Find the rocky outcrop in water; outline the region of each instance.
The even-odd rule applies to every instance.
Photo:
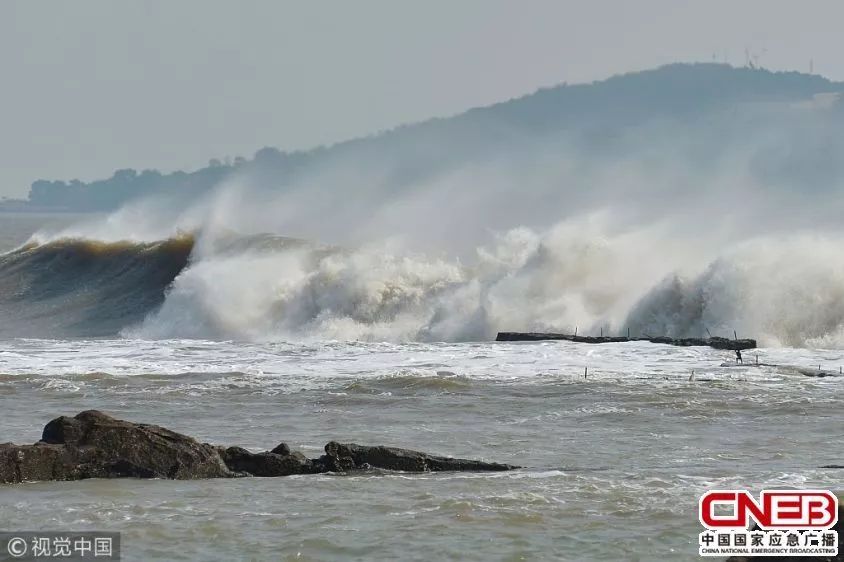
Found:
[[[74,480],[90,478],[113,478],[124,477],[190,479],[224,477],[235,475],[225,464],[216,448],[158,426],[132,423],[114,418],[97,411],[85,411],[72,418],[63,416],[53,420],[45,426],[41,441],[33,445],[0,444],[0,482],[14,482],[40,480]]]
[[[83,412],[72,418],[63,416],[53,420],[45,426],[41,441],[32,445],[0,444],[0,483],[48,480],[75,480],[91,478],[117,478],[126,477],[149,478],[191,479],[249,476],[269,477],[330,472],[343,472],[373,468],[417,472],[440,471],[498,471],[519,468],[511,465],[436,456],[420,452],[396,448],[329,442],[325,448],[326,454],[317,459],[310,459],[282,443],[270,451],[254,453],[240,447],[221,447],[199,442],[192,438],[155,425],[139,424],[117,419],[95,410]]]
[[[325,446],[326,454],[315,462],[326,470],[331,472],[373,468],[413,472],[462,471],[501,471],[519,468],[511,465],[430,455],[422,452],[398,448],[379,446],[364,446],[352,443],[343,444],[332,441]]]
[[[282,444],[268,452],[253,453],[240,447],[229,447],[221,450],[221,455],[225,464],[232,470],[247,475],[265,477],[273,477],[297,474],[310,474],[324,472],[313,460],[306,458],[301,452],[291,452],[287,444]]]

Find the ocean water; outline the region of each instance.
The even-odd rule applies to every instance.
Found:
[[[697,560],[697,499],[710,488],[841,487],[841,472],[818,467],[844,463],[844,414],[841,407],[842,377],[806,377],[786,368],[754,366],[756,352],[745,353],[746,366],[725,366],[733,357],[726,351],[635,343],[590,346],[561,342],[524,343],[346,340],[308,332],[296,338],[226,338],[233,320],[217,315],[215,337],[174,337],[160,328],[192,291],[184,272],[174,286],[160,278],[161,300],[150,290],[126,293],[125,318],[135,321],[138,308],[152,307],[154,322],[115,333],[94,333],[97,317],[81,316],[110,294],[90,279],[137,280],[137,263],[157,259],[160,248],[77,247],[64,245],[24,255],[6,254],[0,274],[4,292],[0,380],[1,441],[34,442],[49,419],[94,408],[125,419],[162,425],[209,442],[265,451],[283,441],[313,457],[329,439],[406,447],[435,453],[511,463],[525,467],[509,473],[410,474],[382,473],[194,481],[104,480],[0,486],[0,528],[7,530],[105,530],[122,532],[124,560],[541,560]],[[806,365],[836,372],[844,363],[844,351],[833,349],[767,347],[757,350],[760,363]],[[65,259],[86,282],[75,284],[56,278]],[[6,250],[26,241],[28,226],[15,225]],[[54,303],[55,334],[38,338]],[[25,314],[18,301],[38,297],[39,314]],[[181,316],[180,331],[192,321],[207,323],[210,316]],[[361,324],[367,318],[357,311],[350,314]]]

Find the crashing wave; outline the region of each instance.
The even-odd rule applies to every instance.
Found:
[[[43,243],[32,242],[0,256],[0,311],[4,320],[0,328],[0,334],[9,337],[93,337],[114,335],[125,326],[141,320],[164,301],[165,290],[187,265],[194,245],[194,236],[186,234],[163,241],[144,243],[128,242],[103,242],[79,239],[60,239]]]
[[[313,245],[299,240],[272,235],[242,237],[231,234],[205,239],[186,234],[158,242],[102,242],[74,239],[29,244],[0,257],[0,309],[8,320],[2,327],[4,335],[31,337],[65,337],[124,336],[153,339],[176,338],[259,340],[477,341],[494,339],[497,330],[568,332],[579,326],[580,333],[626,333],[677,337],[730,336],[734,330],[768,345],[839,347],[844,343],[844,265],[839,258],[843,244],[832,238],[809,237],[767,238],[741,244],[711,261],[702,271],[690,274],[681,254],[664,242],[656,256],[652,250],[660,233],[649,229],[605,236],[599,223],[564,223],[542,235],[521,227],[498,237],[493,245],[479,249],[473,263],[396,254],[380,247],[342,248]]]

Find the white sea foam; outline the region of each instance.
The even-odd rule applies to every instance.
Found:
[[[664,245],[659,253],[651,251],[660,235],[654,228],[612,235],[601,234],[599,220],[563,224],[543,234],[520,227],[498,237],[493,245],[479,249],[473,263],[416,256],[401,256],[376,246],[334,251],[304,247],[230,254],[199,253],[192,264],[176,279],[162,307],[140,325],[126,330],[128,336],[151,338],[181,337],[243,340],[318,339],[385,341],[468,341],[493,339],[497,331],[550,331],[619,334],[630,328],[632,335],[655,334],[680,337],[712,335],[758,337],[765,346],[841,347],[844,343],[844,263],[838,259],[844,244],[835,238],[803,235],[752,240],[735,246],[710,262],[697,265],[678,248],[680,242]]]

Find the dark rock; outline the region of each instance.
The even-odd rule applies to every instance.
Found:
[[[332,441],[325,446],[326,455],[319,460],[329,471],[346,471],[371,467],[375,468],[413,472],[446,471],[501,471],[519,468],[511,465],[430,455],[422,452],[398,448],[379,446],[364,446],[351,443],[343,444]]]
[[[83,431],[82,422],[78,419],[65,416],[61,416],[47,423],[42,432],[41,442],[52,444],[59,444],[78,443],[83,437]],[[88,414],[88,412],[83,412],[78,415]]]
[[[98,452],[93,450],[86,450],[68,449],[62,446],[38,443],[34,445],[19,446],[9,443],[0,445],[0,483],[45,480],[72,480],[90,477],[96,472],[95,467],[99,458]]]
[[[106,478],[125,477],[191,479],[236,476],[226,467],[214,446],[200,443],[192,438],[154,425],[138,424],[116,419],[97,411],[85,411],[72,418],[60,417],[45,425],[42,443],[20,446],[9,444],[0,446],[0,482],[16,482],[32,480],[72,480],[88,478]]]
[[[246,473],[250,475],[264,477],[273,477],[297,474],[308,474],[320,472],[311,460],[298,452],[292,453],[287,448],[288,454],[280,454],[273,452],[279,449],[278,447],[271,452],[253,453],[240,447],[229,447],[223,451],[222,458],[228,468],[232,471]]]
[[[447,470],[474,471],[507,470],[515,467],[509,465],[435,456],[420,452],[388,447],[370,447],[332,442],[325,446],[326,455],[313,460],[281,443],[271,451],[254,453],[240,447],[222,447],[198,442],[192,438],[155,425],[139,424],[113,418],[98,411],[84,411],[72,418],[63,416],[50,421],[44,428],[41,441],[33,445],[0,444],[0,483],[46,480],[74,480],[90,478],[117,478],[121,477],[189,479],[246,476],[278,476],[359,470],[374,467],[383,469],[421,472]]]
[[[269,452],[281,455],[288,455],[292,453],[289,447],[286,443],[281,443]]]

